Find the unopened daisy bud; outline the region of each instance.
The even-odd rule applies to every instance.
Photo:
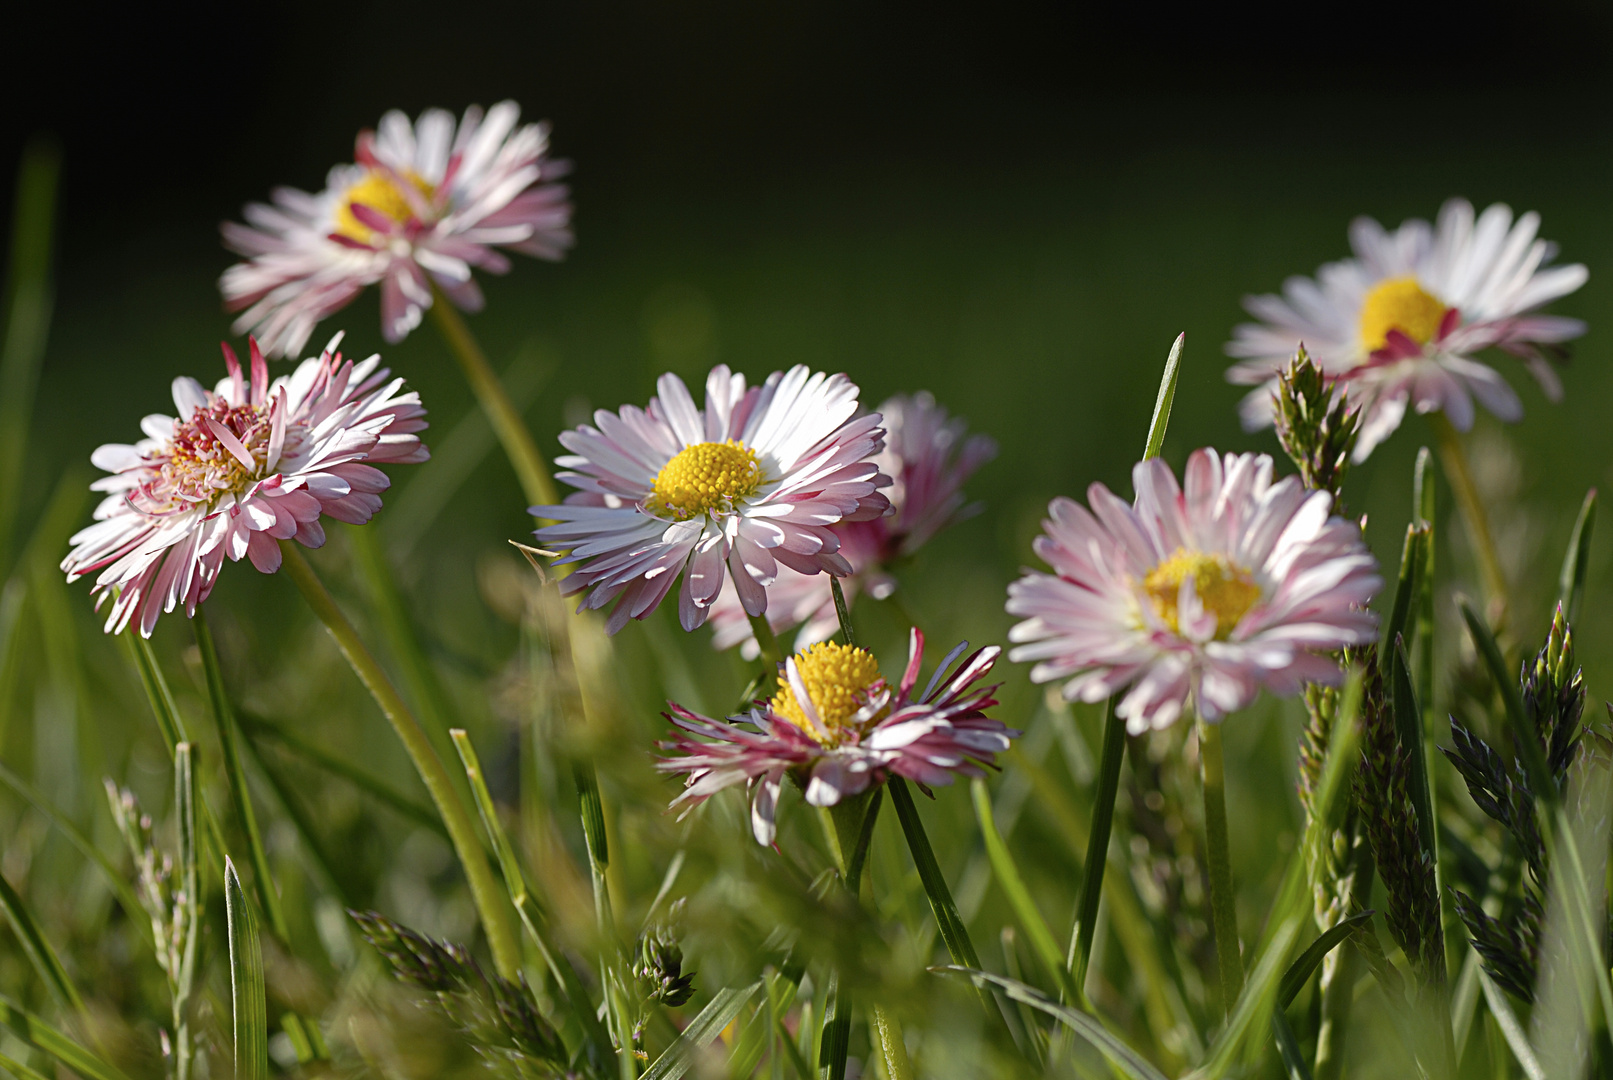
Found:
[[[1328,492],[1337,503],[1359,430],[1359,410],[1351,406],[1347,390],[1334,386],[1301,345],[1288,367],[1279,373],[1275,393],[1275,426],[1279,441],[1299,471],[1305,487]]]

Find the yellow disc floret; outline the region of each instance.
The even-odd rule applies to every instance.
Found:
[[[794,661],[802,683],[823,725],[831,737],[867,703],[870,694],[884,686],[878,665],[872,654],[860,648],[822,641],[795,655]],[[824,736],[805,715],[792,687],[786,681],[771,702],[772,711],[793,723],[814,738],[823,741]]]
[[[336,206],[334,232],[361,243],[370,243],[374,231],[358,219],[350,207],[355,203],[361,204],[397,222],[406,222],[413,214],[414,208],[391,174],[371,169],[363,178],[346,189],[339,198]],[[432,185],[412,173],[406,178],[421,194],[428,198],[435,192]]]
[[[1428,343],[1436,335],[1447,310],[1446,305],[1424,290],[1414,277],[1384,279],[1368,293],[1362,305],[1359,328],[1362,345],[1369,353],[1385,347],[1390,330],[1398,330],[1419,345]]]
[[[1262,590],[1249,572],[1231,563],[1223,555],[1178,550],[1144,577],[1143,586],[1157,614],[1175,632],[1180,632],[1178,606],[1181,584],[1191,577],[1196,592],[1205,609],[1216,616],[1216,639],[1225,639],[1243,617],[1261,598]]]
[[[690,445],[673,457],[658,473],[646,506],[652,513],[685,521],[701,513],[733,510],[737,500],[753,495],[761,485],[763,476],[756,452],[731,439],[722,443],[707,442]]]

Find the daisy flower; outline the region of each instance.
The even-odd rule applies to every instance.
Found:
[[[1492,346],[1523,359],[1552,401],[1559,400],[1563,389],[1546,355],[1586,330],[1580,320],[1538,313],[1546,303],[1577,290],[1588,278],[1583,264],[1549,266],[1557,246],[1537,238],[1540,216],[1530,211],[1516,220],[1506,205],[1494,204],[1476,218],[1469,202],[1454,198],[1444,205],[1434,226],[1412,219],[1391,233],[1370,218],[1357,218],[1349,228],[1354,257],[1322,266],[1316,278],[1293,277],[1284,284],[1284,294],[1248,297],[1244,306],[1261,322],[1239,325],[1225,351],[1241,361],[1226,372],[1230,382],[1261,387],[1247,396],[1240,411],[1249,430],[1272,423],[1275,376],[1302,344],[1329,377],[1349,384],[1353,399],[1363,404],[1361,433],[1353,456],[1359,462],[1400,425],[1409,404],[1420,413],[1442,412],[1459,431],[1471,428],[1475,398],[1503,421],[1517,421],[1524,411],[1518,396],[1496,371],[1472,358]]]
[[[263,352],[251,341],[249,374],[243,371],[231,347],[222,346],[228,374],[210,391],[191,377],[176,378],[171,389],[178,416],[149,415],[140,422],[145,438],[134,444],[104,444],[91,455],[93,464],[111,474],[93,483],[91,489],[108,493],[94,513],[95,523],[70,538],[73,548],[61,565],[70,582],[96,571],[97,606],[112,597],[106,632],[117,633],[137,618],[141,635],[149,637],[160,614],[183,604],[189,616],[212,590],[224,559],[249,558],[261,573],[274,573],[282,562],[278,540],[293,538],[311,548],[324,544],[321,516],[362,525],[377,511],[390,480],[374,465],[424,462],[430,455],[416,434],[427,426],[417,393],[402,391],[403,379],[390,379],[377,354],[355,365],[337,352],[340,333],[319,357],[304,360],[293,373],[270,382]]]
[[[471,269],[503,274],[511,265],[497,248],[558,261],[573,243],[567,187],[549,182],[569,171],[568,163],[548,160],[549,138],[547,124],[518,125],[519,106],[506,100],[485,114],[473,105],[458,124],[444,109],[427,110],[412,124],[402,112],[388,111],[375,131],[365,130],[357,138],[354,164],[333,167],[324,190],[316,194],[284,187],[272,191],[272,205],[250,203],[244,210],[247,225],[227,221],[222,227],[226,247],[247,258],[224,272],[219,284],[229,310],[245,309],[234,325],[236,333],[255,332],[270,356],[295,356],[320,320],[345,306],[365,288],[380,282],[383,333],[389,344],[403,340],[433,303],[433,284],[464,311],[479,312],[484,301]]]
[[[950,415],[928,392],[892,397],[878,407],[886,430],[885,447],[874,459],[881,472],[894,478],[887,494],[894,512],[871,520],[846,522],[831,527],[841,540],[840,552],[852,569],[841,583],[847,604],[863,589],[876,599],[887,598],[898,584],[888,567],[915,552],[937,532],[979,511],[979,504],[966,505],[961,489],[968,477],[997,454],[996,442],[985,435],[966,436],[966,422]],[[768,619],[775,633],[803,623],[794,645],[798,649],[830,637],[839,626],[828,579],[822,575],[805,576],[783,568],[769,591]],[[745,612],[733,587],[725,586],[712,610],[713,646],[723,650],[738,644],[745,659],[755,659],[760,653]]]
[[[1251,703],[1261,687],[1282,695],[1296,694],[1305,683],[1337,684],[1343,673],[1326,651],[1374,640],[1376,618],[1364,607],[1383,582],[1355,523],[1330,515],[1331,495],[1305,489],[1296,476],[1273,483],[1271,457],[1252,454],[1220,456],[1206,448],[1189,457],[1183,491],[1169,467],[1158,457],[1138,463],[1132,471],[1137,503],[1130,507],[1100,483],[1088,489],[1090,510],[1065,497],[1054,500],[1034,550],[1056,573],[1029,572],[1009,587],[1008,613],[1026,618],[1010,631],[1014,661],[1035,661],[1030,677],[1037,683],[1065,679],[1064,698],[1095,702],[1130,688],[1116,710],[1133,734],[1171,725],[1191,704],[1206,721],[1216,722]]]
[[[673,736],[659,745],[671,754],[657,762],[661,772],[685,774],[685,789],[671,805],[693,807],[723,789],[743,783],[751,787],[751,822],[758,843],[771,844],[776,834],[776,807],[786,773],[800,783],[807,803],[827,808],[897,774],[925,786],[949,785],[957,775],[980,776],[1020,733],[985,715],[997,686],[974,687],[990,672],[1001,650],[994,646],[978,650],[947,672],[969,645],[965,641],[945,657],[921,693],[915,694],[925,642],[922,633],[912,630],[908,664],[899,684],[893,688],[885,681],[873,656],[864,650],[825,641],[785,660],[778,695],[727,721],[708,719],[670,702]]]
[[[763,385],[748,388],[744,377],[719,364],[707,378],[705,410],[698,409],[681,378],[664,374],[648,407],[595,412],[595,424],[561,434],[560,441],[574,455],[557,458],[560,479],[579,489],[561,505],[532,507],[535,516],[557,522],[536,531],[542,545],[570,550],[562,562],[576,566],[560,585],[565,594],[585,593],[579,607],[594,610],[616,601],[606,627],[613,634],[631,618],[647,618],[682,575],[678,616],[688,631],[704,624],[730,572],[744,611],[760,616],[768,609],[768,591],[785,567],[803,575],[851,572],[832,524],[880,517],[891,509],[880,489],[891,484],[872,459],[883,444],[879,413],[857,417],[857,387],[841,374],[810,373],[804,365],[771,375]]]

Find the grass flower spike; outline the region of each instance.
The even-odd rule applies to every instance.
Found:
[[[1241,361],[1226,372],[1230,382],[1260,387],[1245,398],[1241,411],[1247,429],[1270,425],[1275,378],[1301,344],[1331,379],[1347,382],[1364,415],[1355,455],[1358,462],[1399,426],[1409,405],[1420,413],[1442,412],[1459,431],[1472,427],[1474,398],[1509,423],[1522,417],[1522,404],[1506,380],[1472,356],[1492,346],[1522,358],[1553,401],[1563,392],[1548,357],[1561,343],[1584,334],[1582,321],[1538,312],[1544,305],[1576,290],[1588,279],[1584,265],[1551,265],[1556,246],[1537,237],[1540,216],[1530,211],[1515,220],[1505,204],[1492,205],[1476,218],[1469,202],[1454,198],[1444,205],[1435,225],[1412,219],[1390,233],[1371,218],[1358,218],[1349,229],[1354,257],[1322,266],[1316,278],[1293,277],[1284,284],[1284,294],[1249,297],[1245,305],[1261,322],[1239,325],[1225,351]]]
[[[911,556],[936,533],[978,511],[980,504],[966,504],[962,491],[963,482],[998,452],[995,441],[984,435],[966,436],[966,422],[950,415],[928,392],[893,397],[878,406],[886,431],[884,448],[874,459],[881,472],[894,479],[886,493],[894,510],[888,516],[833,525],[852,573],[841,582],[848,605],[859,590],[884,600],[898,585],[889,568],[899,560]],[[807,576],[782,567],[769,592],[768,620],[775,632],[802,625],[794,646],[798,649],[829,638],[839,626],[828,580],[822,575]],[[713,646],[723,650],[738,644],[745,659],[754,659],[760,651],[735,589],[726,585],[712,611]]]
[[[922,692],[915,694],[924,648],[923,634],[911,630],[908,666],[895,688],[886,683],[873,656],[863,649],[828,642],[816,644],[785,661],[778,695],[724,722],[707,718],[672,703],[669,718],[677,729],[661,746],[672,754],[658,762],[662,771],[686,775],[686,788],[672,805],[693,806],[723,789],[743,783],[752,785],[752,830],[759,844],[772,844],[776,831],[776,807],[786,773],[799,782],[809,805],[829,807],[897,774],[926,786],[948,785],[958,775],[979,776],[1019,733],[984,714],[995,703],[995,686],[975,687],[991,670],[1001,650],[994,646],[978,650],[948,671],[968,645],[963,642],[944,659]]]
[[[1326,651],[1373,640],[1377,620],[1364,607],[1383,582],[1355,524],[1330,515],[1331,495],[1305,489],[1295,476],[1273,483],[1273,462],[1263,454],[1225,455],[1203,448],[1189,457],[1183,488],[1160,458],[1139,462],[1132,471],[1137,503],[1130,507],[1101,484],[1091,485],[1088,509],[1067,498],[1055,499],[1034,550],[1056,573],[1030,572],[1009,587],[1008,612],[1025,619],[1010,632],[1014,661],[1034,661],[1033,682],[1067,679],[1064,696],[1093,703],[1130,687],[1117,710],[1133,733],[1174,724],[1191,702],[1212,723],[1249,704],[1262,686],[1282,695],[1295,694],[1305,682],[1337,683],[1342,672]]]
[[[270,356],[292,356],[302,348],[318,322],[346,305],[366,287],[380,283],[383,334],[393,344],[417,327],[433,301],[433,285],[464,311],[479,311],[484,300],[471,271],[505,274],[511,264],[497,248],[558,261],[572,244],[568,188],[552,181],[567,172],[569,164],[548,159],[548,127],[542,123],[518,126],[519,106],[506,100],[485,113],[472,106],[458,124],[444,109],[427,110],[412,124],[401,111],[387,112],[376,130],[359,133],[354,164],[332,168],[325,189],[315,195],[282,186],[272,193],[273,205],[254,203],[245,208],[246,225],[228,221],[222,228],[227,247],[247,258],[226,271],[219,284],[229,310],[243,310],[234,330],[256,333]]]
[[[249,372],[244,372],[229,345],[223,346],[228,373],[211,391],[189,376],[173,381],[176,416],[148,415],[140,424],[146,437],[135,444],[104,444],[93,453],[93,464],[111,474],[91,486],[108,494],[95,511],[95,523],[72,537],[73,549],[61,565],[70,582],[95,571],[98,603],[114,597],[105,630],[118,633],[136,618],[142,635],[149,637],[160,614],[182,604],[190,616],[212,590],[224,560],[249,558],[262,573],[274,573],[282,563],[278,540],[293,538],[310,548],[324,544],[323,516],[360,525],[373,516],[390,481],[375,465],[422,462],[429,456],[417,433],[427,427],[418,395],[388,376],[377,355],[356,364],[341,358],[338,335],[318,358],[306,359],[293,373],[270,382],[264,356],[252,341]]]
[[[698,409],[681,378],[664,374],[647,409],[626,406],[618,413],[598,410],[594,426],[584,425],[559,437],[573,455],[557,459],[559,478],[579,489],[561,505],[532,507],[533,515],[557,522],[536,531],[541,543],[570,551],[563,561],[577,566],[561,585],[566,594],[585,593],[581,607],[597,609],[616,602],[607,624],[610,632],[652,612],[682,575],[678,614],[689,631],[705,622],[730,572],[744,611],[758,617],[768,609],[768,591],[784,568],[805,575],[850,573],[834,524],[882,517],[891,505],[879,489],[891,483],[872,459],[884,443],[879,413],[856,417],[858,388],[844,376],[809,372],[803,365],[770,376],[762,386],[747,387],[745,378],[720,365],[707,378],[706,409]]]

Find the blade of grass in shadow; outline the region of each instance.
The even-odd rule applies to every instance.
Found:
[[[1074,1007],[1054,1001],[1035,989],[1020,982],[974,968],[957,965],[945,965],[930,970],[967,976],[976,983],[983,982],[1000,989],[1013,1001],[1022,1002],[1062,1022],[1077,1036],[1090,1044],[1107,1058],[1111,1065],[1129,1080],[1165,1080],[1164,1075],[1135,1050],[1106,1029],[1095,1017]]]
[[[255,921],[233,863],[226,857],[224,874],[232,1012],[235,1080],[266,1080],[268,1070],[265,991],[261,946]]]
[[[13,1059],[0,1053],[0,1069],[3,1069],[18,1080],[48,1080],[44,1075]]]
[[[0,996],[0,1024],[21,1041],[49,1055],[68,1068],[92,1080],[130,1080],[122,1071],[4,996]]]
[[[1525,1033],[1504,993],[1492,981],[1481,967],[1478,978],[1487,1004],[1515,1058],[1529,1080],[1547,1080],[1546,1075]]]
[[[1274,1039],[1288,1080],[1312,1080],[1312,1074],[1293,1031],[1281,1010],[1277,1008],[1272,1015],[1272,1024]]]
[[[36,972],[59,1007],[66,1011],[71,1011],[82,1017],[86,1016],[84,1003],[55,950],[50,944],[22,898],[4,877],[0,874],[0,903],[18,941]]]
[[[1575,523],[1559,577],[1558,599],[1570,624],[1577,620],[1584,594],[1589,558],[1589,550],[1598,492],[1593,487],[1585,497]]]
[[[1279,984],[1278,1003],[1281,1009],[1289,1006],[1328,952],[1348,938],[1357,928],[1369,925],[1376,912],[1369,910],[1340,921],[1318,937],[1285,971]]]
[[[135,632],[118,635],[124,640],[132,658],[170,756],[174,753],[176,745],[190,740],[173,695],[157,661],[150,641]]]
[[[1385,651],[1392,649],[1396,638],[1404,633],[1414,601],[1418,598],[1420,578],[1430,532],[1426,526],[1411,524],[1407,528],[1393,602],[1388,619],[1384,627],[1383,644]]]
[[[1304,915],[1297,913],[1284,919],[1258,957],[1234,1006],[1229,1012],[1229,1021],[1209,1050],[1207,1063],[1190,1075],[1205,1080],[1216,1080],[1229,1074],[1243,1056],[1245,1064],[1254,1065],[1258,1040],[1251,1039],[1254,1033],[1266,1030],[1275,1007],[1286,956],[1296,936]]]
[[[216,648],[204,610],[205,605],[198,605],[192,622],[220,744],[225,773],[236,818],[246,838],[258,903],[268,919],[271,933],[282,942],[290,941],[279,896],[273,881],[236,742],[235,724]]]
[[[36,137],[23,150],[17,181],[7,276],[4,336],[0,341],[0,580],[10,575],[35,391],[44,354],[53,304],[51,265],[60,155],[53,141]]]
[[[1063,999],[1069,1001],[1080,1000],[1059,948],[1027,888],[997,828],[993,817],[990,794],[983,780],[976,777],[970,785],[977,818],[987,852],[1000,888],[1009,900],[1021,929],[1026,935],[1047,973],[1060,989]]]
[[[975,969],[980,967],[978,956],[958,913],[943,875],[936,860],[905,779],[893,775],[887,785],[916,868],[948,952],[959,966]],[[990,1014],[990,998],[982,992],[981,999]]]
[[[194,990],[196,963],[202,929],[200,886],[200,846],[198,840],[197,789],[192,745],[185,741],[175,746],[175,813],[178,835],[177,893],[174,898],[177,917],[179,964],[171,988],[171,1010],[174,1033],[175,1080],[189,1080],[193,1060],[189,1018],[189,1002]]]

